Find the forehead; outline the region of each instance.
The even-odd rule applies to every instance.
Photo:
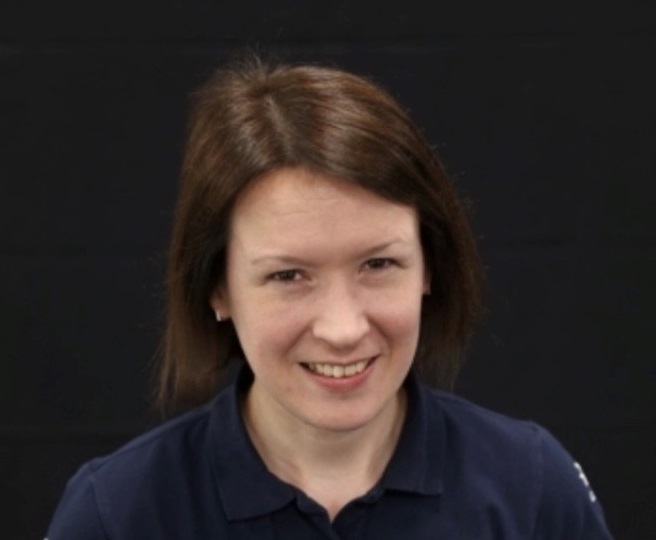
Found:
[[[395,203],[357,185],[341,179],[301,169],[283,168],[257,179],[242,192],[233,208],[231,228],[231,242],[242,242],[247,240],[251,243],[260,244],[276,241],[293,246],[308,241],[328,243],[334,241],[347,239],[367,241],[381,241],[381,236],[414,241],[417,235],[417,222],[416,211],[411,207]]]

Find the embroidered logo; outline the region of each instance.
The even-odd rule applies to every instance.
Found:
[[[587,489],[589,495],[590,501],[594,503],[597,499],[596,500],[596,496],[592,490],[589,482],[580,464],[574,461],[574,466],[578,473],[579,478]]]

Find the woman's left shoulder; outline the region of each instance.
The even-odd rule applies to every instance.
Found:
[[[532,421],[517,419],[487,408],[455,394],[424,387],[423,392],[423,400],[428,411],[429,417],[437,416],[444,425],[446,439],[452,450],[461,453],[483,453],[480,458],[493,454],[496,460],[502,459],[500,465],[506,462],[515,469],[521,465],[531,468],[537,467],[543,444],[543,439],[555,440],[543,427]],[[549,450],[553,449],[549,444]]]
[[[580,538],[606,540],[612,538],[606,526],[602,508],[581,466],[549,431],[533,421],[519,420],[486,408],[453,394],[429,389],[424,394],[427,404],[443,418],[447,459],[457,458],[462,464],[462,474],[473,484],[486,486],[490,493],[490,501],[495,499],[500,508],[506,505],[509,509],[522,507],[531,514],[530,518],[534,525],[534,539]]]

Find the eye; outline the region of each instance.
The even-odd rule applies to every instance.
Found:
[[[300,270],[292,269],[273,272],[269,277],[272,281],[289,282],[297,281],[301,279],[301,275]]]
[[[366,268],[374,270],[380,270],[385,269],[391,267],[394,263],[393,259],[387,258],[375,258],[368,260],[365,264]]]

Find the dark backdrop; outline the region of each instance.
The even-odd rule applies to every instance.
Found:
[[[0,472],[3,495],[0,534],[6,540],[41,538],[66,479],[82,461],[113,449],[156,421],[148,409],[150,372],[159,337],[163,270],[181,153],[187,96],[209,73],[245,44],[290,60],[325,61],[369,75],[388,87],[406,106],[444,158],[461,193],[472,201],[474,222],[488,268],[490,313],[459,383],[459,393],[510,415],[537,420],[554,432],[585,467],[618,540],[655,538],[654,340],[656,299],[655,153],[656,149],[656,20],[652,3],[456,2],[319,2],[267,1],[52,2],[4,1],[0,6]]]

